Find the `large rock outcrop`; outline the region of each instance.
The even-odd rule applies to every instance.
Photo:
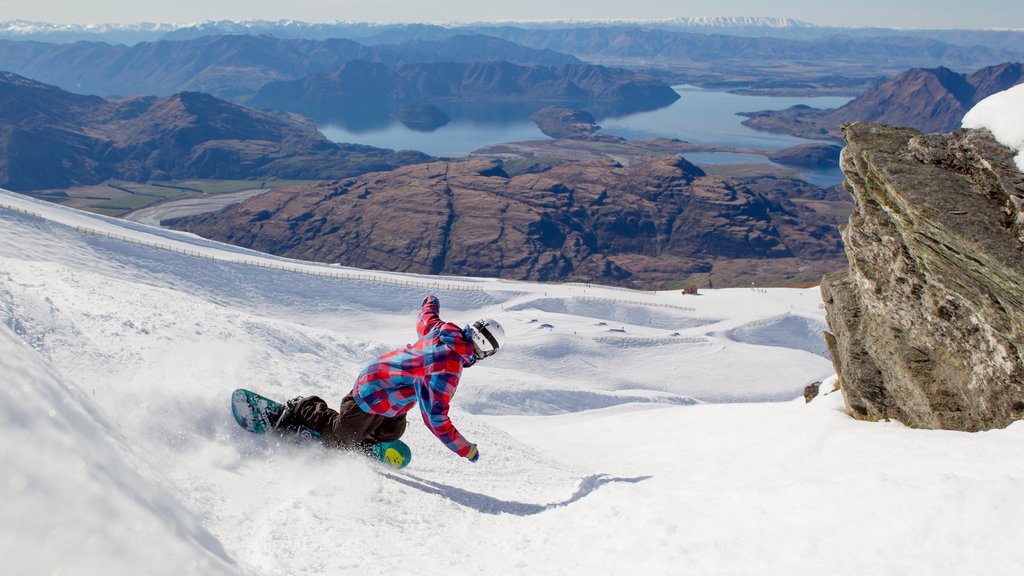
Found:
[[[831,332],[825,335],[849,410],[854,416],[868,420],[893,418],[913,427],[975,431],[1006,426],[1024,414],[1024,177],[1012,163],[1012,151],[995,142],[987,131],[966,130],[946,135],[923,135],[914,130],[858,123],[843,127],[847,144],[840,161],[856,206],[842,234],[850,264],[849,270],[825,276],[821,287]]]

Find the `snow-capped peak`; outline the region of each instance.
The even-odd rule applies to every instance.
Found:
[[[795,19],[782,17],[728,17],[719,16],[715,17],[681,17],[663,20],[660,24],[668,24],[683,27],[735,28],[761,27],[766,28],[814,28],[814,24]]]

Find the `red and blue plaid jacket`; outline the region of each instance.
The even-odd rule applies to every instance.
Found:
[[[439,317],[439,300],[431,295],[425,299],[417,323],[417,331],[420,337],[415,343],[388,353],[376,359],[362,371],[352,392],[355,401],[365,412],[392,417],[407,413],[418,400],[424,423],[447,447],[462,457],[468,454],[470,445],[454,426],[448,417],[449,403],[456,390],[463,368],[470,366],[476,361],[471,340],[463,329],[452,323],[443,322]]]

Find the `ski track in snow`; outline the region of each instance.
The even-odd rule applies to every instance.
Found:
[[[817,290],[716,290],[685,298],[677,292],[639,293],[599,287],[453,279],[443,290],[310,275],[229,261],[260,255],[177,233],[90,215],[0,192],[0,369],[4,375],[0,479],[8,488],[0,550],[9,574],[416,574],[438,570],[453,574],[584,574],[677,572],[700,574],[1010,574],[1024,559],[1020,530],[1024,468],[1019,459],[1024,427],[970,434],[909,430],[896,423],[861,424],[843,414],[838,392],[804,406],[802,386],[833,373],[819,341],[824,319]],[[243,386],[280,399],[315,393],[337,404],[367,360],[415,338],[414,322],[422,297],[432,291],[440,297],[442,318],[464,324],[484,315],[501,319],[510,337],[505,351],[466,371],[450,412],[454,423],[482,452],[477,465],[454,456],[412,414],[406,439],[415,454],[409,468],[394,472],[354,455],[245,432],[229,416],[230,391]],[[191,247],[207,256],[194,256],[76,231],[75,227],[108,230],[151,244]]]

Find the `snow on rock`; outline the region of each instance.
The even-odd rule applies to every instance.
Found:
[[[963,128],[987,128],[1001,144],[1019,151],[1014,160],[1018,168],[1024,173],[1024,84],[1019,84],[1009,89],[994,94],[986,98],[973,107],[965,116],[962,122]]]

